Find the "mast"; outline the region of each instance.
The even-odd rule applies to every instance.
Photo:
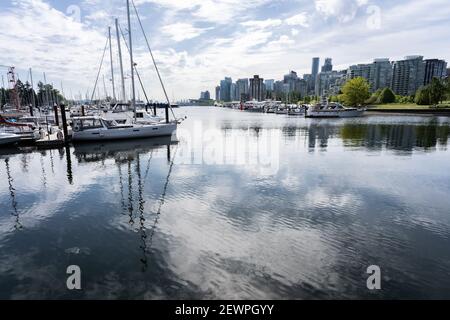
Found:
[[[116,101],[115,85],[114,76],[113,55],[112,52],[111,29],[111,27],[108,27],[109,35],[110,53],[111,71],[111,76],[113,95],[113,100]]]
[[[136,122],[136,104],[135,106],[136,101],[135,92],[134,71],[133,49],[132,42],[131,22],[130,9],[130,2],[131,1],[127,0],[127,9],[128,23],[129,43],[130,54],[131,74],[131,92],[132,90],[131,97],[131,108],[133,109],[134,115],[134,119]]]
[[[124,73],[122,57],[121,45],[119,31],[118,19],[116,17],[115,21],[117,37],[118,48],[120,67],[121,77],[122,95],[122,99],[124,103],[126,99],[125,85],[124,74]]]
[[[44,73],[44,83],[46,98],[46,103],[48,107],[50,107],[50,103],[48,91],[46,76],[45,71]]]
[[[34,90],[34,84],[33,79],[32,68],[30,68],[29,71],[30,72],[31,88],[32,102],[32,106],[30,110],[30,115],[33,116],[33,109],[36,108],[36,104]]]

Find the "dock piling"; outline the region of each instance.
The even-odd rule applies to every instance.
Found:
[[[62,122],[64,137],[64,142],[67,144],[69,140],[68,133],[67,123],[65,105],[61,103],[60,108],[62,118]]]

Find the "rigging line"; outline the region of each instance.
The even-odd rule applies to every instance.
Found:
[[[134,66],[135,71],[140,83],[142,89],[148,104],[150,103],[146,92],[141,78],[139,72],[138,72],[136,64]],[[122,29],[119,24],[119,29],[121,33],[122,37],[123,38],[128,51],[129,53],[129,47]]]
[[[170,100],[168,96],[162,79],[151,49],[148,39],[143,27],[139,14],[135,5],[134,0],[131,0],[135,12],[140,26],[146,42],[148,48],[156,71],[167,101],[169,107],[175,120],[177,120],[177,119],[173,110],[171,106]]]
[[[172,171],[173,166],[176,155],[178,149],[178,145],[177,144],[173,158],[171,162],[170,166],[166,180],[162,195],[160,198],[160,204],[153,224],[151,228],[151,231],[149,236],[150,242],[148,247],[150,250],[151,246],[152,248],[153,238],[161,213],[161,209],[164,202],[165,197],[168,185]],[[170,145],[167,146],[170,148]]]
[[[94,97],[98,82],[98,81],[102,67],[105,56],[109,41],[109,38],[107,38],[107,39],[103,53],[99,68],[96,79],[93,91],[91,97],[91,104],[93,101]]]
[[[150,163],[153,157],[153,150],[151,150],[151,152],[148,162],[145,175],[144,177],[144,181],[146,181],[149,171],[150,167]]]

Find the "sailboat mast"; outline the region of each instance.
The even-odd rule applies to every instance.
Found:
[[[133,109],[134,113],[134,118],[136,122],[136,104],[135,89],[134,74],[134,70],[133,49],[132,40],[131,23],[130,6],[130,2],[131,1],[127,0],[127,9],[128,23],[129,43],[130,54],[131,74],[131,92],[132,90],[131,99],[131,108]]]
[[[32,107],[33,109],[36,108],[36,104],[34,91],[34,87],[33,76],[32,69],[31,67],[29,71],[30,73],[31,86],[32,92]]]
[[[115,22],[117,37],[118,48],[119,58],[120,67],[121,77],[122,95],[122,99],[124,103],[126,99],[125,85],[124,72],[122,56],[121,44],[119,32],[119,27],[118,20],[116,17]]]
[[[110,54],[111,72],[112,89],[113,93],[113,100],[116,101],[115,84],[114,77],[114,73],[113,56],[112,49],[111,32],[111,27],[108,27],[109,36]]]

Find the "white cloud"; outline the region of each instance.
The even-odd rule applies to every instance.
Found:
[[[240,24],[244,26],[245,27],[247,27],[255,29],[261,29],[277,27],[281,25],[282,24],[282,20],[278,19],[268,19],[264,20],[256,20],[246,21]]]
[[[308,27],[309,25],[309,20],[308,15],[306,12],[302,12],[302,13],[295,15],[285,20],[286,23],[291,26],[297,26]]]
[[[200,20],[212,22],[219,24],[225,24],[232,21],[236,17],[240,16],[247,11],[267,3],[269,3],[273,0],[246,0],[248,1],[234,0],[219,1],[211,0],[136,0],[136,4],[152,3],[177,11],[190,11],[194,17]]]
[[[197,28],[192,25],[188,23],[176,23],[174,24],[173,24],[162,27],[161,31],[167,34],[172,39],[177,42],[185,40],[194,38],[200,35],[208,29],[205,29]]]
[[[359,7],[367,4],[367,0],[315,0],[315,7],[318,12],[326,17],[335,17],[341,22],[348,22],[354,19],[358,8]]]

